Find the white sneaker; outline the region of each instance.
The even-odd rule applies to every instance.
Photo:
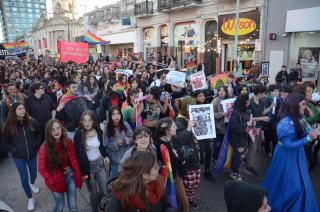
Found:
[[[39,187],[35,186],[34,184],[30,184],[30,187],[33,193],[39,193]]]
[[[35,202],[34,198],[30,198],[32,199],[29,199],[28,204],[28,211],[31,211],[35,209]]]

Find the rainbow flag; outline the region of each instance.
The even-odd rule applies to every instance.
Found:
[[[88,31],[84,36],[84,40],[88,43],[93,44],[109,44],[110,42],[111,41],[106,41],[92,33],[93,32]]]
[[[168,196],[170,202],[175,211],[177,211],[177,202],[176,198],[174,181],[173,176],[171,163],[169,154],[168,150],[166,146],[162,144],[160,147],[162,157],[164,165],[164,167],[161,173],[162,176],[164,180],[164,184],[166,185],[166,189]]]
[[[16,49],[16,45],[15,47],[14,43],[5,43],[3,44],[2,44],[5,49],[9,51],[10,50]]]
[[[227,73],[222,73],[220,74],[219,74],[215,76],[213,76],[209,78],[210,86],[211,90],[217,90],[219,86],[222,86],[226,84],[227,82]]]
[[[7,51],[14,50],[18,50],[23,51],[21,50],[25,49],[29,47],[29,44],[27,42],[23,41],[24,42],[10,43],[6,43],[2,44]]]
[[[15,46],[20,49],[28,48],[29,46],[30,45],[26,42],[25,41],[21,42],[15,43]]]
[[[229,142],[229,125],[226,130],[225,135],[223,139],[217,161],[216,160],[216,165],[214,169],[214,173],[217,175],[219,175],[225,167],[226,168],[231,169],[231,162],[233,150],[232,147]]]

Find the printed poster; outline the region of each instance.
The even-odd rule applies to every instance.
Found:
[[[200,71],[190,75],[190,79],[192,87],[193,92],[194,91],[199,90],[203,90],[208,88],[207,82],[204,71]]]
[[[299,53],[298,60],[300,63],[302,67],[302,76],[304,80],[313,79],[313,80],[317,78],[318,68],[319,63],[320,47],[315,48],[309,47],[301,47],[303,48],[299,48]]]
[[[216,135],[213,105],[211,104],[204,104],[202,105],[190,105],[189,108],[189,115],[190,119],[194,122],[193,132],[197,140],[209,139],[216,138]]]

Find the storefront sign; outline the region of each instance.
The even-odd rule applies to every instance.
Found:
[[[65,62],[72,61],[76,63],[86,63],[88,59],[88,53],[89,49],[88,47],[88,43],[84,43],[70,42],[60,41],[59,43],[60,51],[61,59],[60,57],[61,62]]]
[[[240,38],[246,38],[257,39],[259,38],[260,18],[260,12],[258,11],[251,11],[253,12],[240,13],[239,16],[239,21],[238,34]],[[236,30],[236,15],[234,14],[229,14],[227,15],[223,15],[219,16],[218,21],[218,29],[219,37],[226,39],[227,38],[232,38],[235,36]]]

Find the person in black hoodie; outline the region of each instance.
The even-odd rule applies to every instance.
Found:
[[[244,182],[239,182],[229,181],[224,184],[224,196],[226,203],[228,212],[269,212],[271,209],[267,201],[267,191],[264,189],[254,185],[249,184]]]
[[[185,162],[178,152],[179,148],[180,150],[178,139],[177,141],[176,132],[177,126],[173,120],[167,117],[167,118],[160,119],[158,124],[155,138],[156,142],[157,156],[158,160],[164,165],[164,162],[161,151],[161,145],[164,145],[168,150],[170,158],[174,180],[176,194],[178,206],[178,210],[182,212],[189,212],[189,204],[185,189],[183,183],[182,177],[185,173],[182,167]]]
[[[200,149],[199,144],[192,132],[193,125],[194,125],[193,121],[190,121],[189,117],[189,113],[188,109],[189,105],[195,105],[196,103],[194,99],[190,96],[187,96],[182,98],[182,99],[178,101],[179,113],[175,120],[177,127],[177,134],[179,145],[178,154],[182,157],[185,162],[183,165],[184,173],[182,177],[189,203],[190,207],[197,210],[198,206],[194,200],[195,192],[200,183],[200,155],[199,153]]]
[[[85,110],[82,115],[80,126],[76,131],[74,141],[76,151],[76,155],[80,168],[82,176],[86,179],[86,183],[90,194],[91,207],[94,212],[98,212],[98,204],[101,197],[107,193],[107,190],[106,186],[109,172],[107,172],[106,167],[109,167],[109,159],[107,156],[107,152],[103,145],[103,133],[97,121],[93,111],[89,110]]]
[[[38,126],[34,120],[30,118],[27,112],[23,103],[13,103],[9,110],[8,116],[3,128],[3,140],[18,170],[22,186],[29,200],[28,205],[28,210],[33,210],[35,207],[35,201],[32,196],[32,192],[37,193],[39,192],[39,188],[34,185],[37,175],[37,153],[41,143],[42,139],[40,130]],[[30,181],[29,178],[29,174],[30,176]]]

